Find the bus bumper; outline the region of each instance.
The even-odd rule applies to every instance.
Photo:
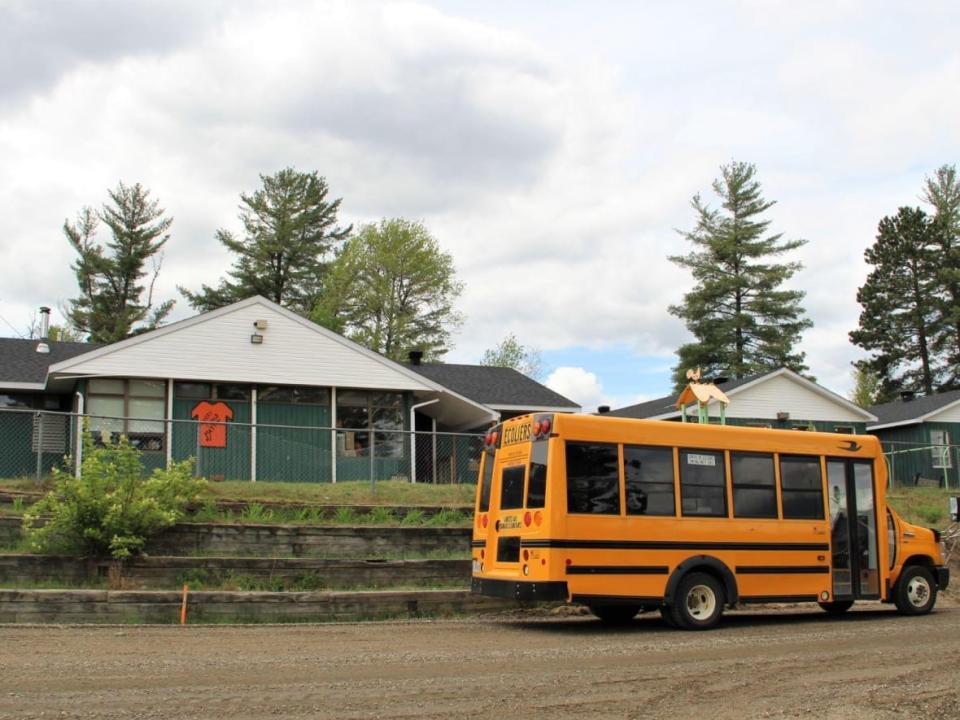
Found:
[[[471,587],[472,593],[493,597],[526,601],[566,601],[568,597],[567,583],[563,581],[535,582],[527,581],[515,581],[472,577]]]
[[[938,589],[942,591],[948,588],[950,577],[950,572],[948,567],[937,567],[936,570]]]

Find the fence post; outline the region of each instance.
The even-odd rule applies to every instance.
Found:
[[[369,461],[369,468],[371,491],[375,490],[374,470],[375,456],[375,451],[376,435],[372,428],[369,433],[368,443],[370,460]]]
[[[74,474],[77,479],[82,478],[83,444],[83,433],[85,429],[85,425],[83,421],[84,405],[84,397],[82,393],[76,392],[77,406],[75,443],[74,462]]]
[[[35,416],[35,420],[37,424],[37,449],[36,472],[36,480],[39,482],[42,476],[42,465],[43,443],[43,415],[39,411]]]

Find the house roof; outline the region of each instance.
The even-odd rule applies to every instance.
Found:
[[[676,416],[680,414],[675,405],[678,394],[672,394],[659,398],[613,410],[606,414],[616,417],[647,419]],[[764,373],[726,381],[717,386],[728,395],[734,390],[742,386],[750,384],[768,376],[773,373]]]
[[[837,394],[810,380],[786,368],[779,368],[768,372],[726,381],[718,386],[727,396],[731,397],[777,378],[785,378],[817,396],[846,410],[866,422],[874,421],[876,416]],[[669,395],[664,397],[611,411],[609,415],[619,417],[657,419],[667,419],[680,416],[680,411],[675,408],[676,395]]]
[[[873,406],[868,409],[879,419],[876,423],[868,426],[868,430],[920,423],[951,406],[960,403],[960,389],[934,395],[919,397],[910,401],[899,400],[892,402]]]
[[[24,339],[0,338],[0,387],[7,389],[42,390],[46,387],[47,371],[51,365],[86,353],[101,347],[103,344],[75,342],[63,342],[47,341],[50,353],[40,353],[35,350],[41,341],[36,339]]]
[[[430,363],[417,365],[407,364],[411,370],[458,393],[490,407],[501,410],[520,409],[553,409],[565,411],[575,411],[580,409],[579,405],[536,381],[511,368],[479,365]]]

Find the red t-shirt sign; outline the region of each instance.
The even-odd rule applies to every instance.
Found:
[[[204,401],[197,404],[191,411],[191,417],[200,421],[199,430],[199,443],[200,447],[225,448],[227,435],[225,422],[233,418],[233,412],[229,406],[222,402],[211,403]]]

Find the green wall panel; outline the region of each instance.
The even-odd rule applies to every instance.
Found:
[[[264,481],[327,482],[332,480],[331,455],[330,407],[318,405],[274,403],[257,403],[257,480]]]

